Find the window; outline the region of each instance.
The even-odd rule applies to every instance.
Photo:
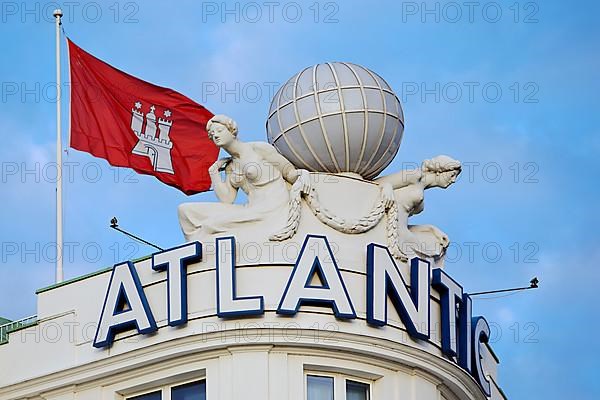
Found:
[[[346,400],[370,400],[370,389],[369,385],[364,383],[348,380],[346,380]]]
[[[204,380],[169,386],[162,389],[132,397],[128,397],[127,400],[206,400],[206,381]]]
[[[321,376],[307,375],[307,400],[334,400],[334,377],[325,377]]]
[[[306,377],[306,400],[370,400],[370,384],[347,378],[345,376],[336,374],[328,375],[307,374]]]
[[[156,391],[154,392],[153,392],[137,396],[129,398],[128,400],[161,400],[161,391]]]
[[[194,382],[178,386],[171,389],[171,400],[206,400],[206,381],[203,381],[198,382]]]

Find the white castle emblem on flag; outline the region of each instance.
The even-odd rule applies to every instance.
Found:
[[[171,120],[160,118],[156,118],[154,105],[150,106],[150,110],[146,115],[146,120],[145,129],[142,133],[144,122],[144,113],[141,111],[142,103],[138,100],[132,109],[132,113],[131,128],[139,140],[133,149],[132,154],[147,156],[150,160],[155,171],[174,174],[171,158],[171,151],[173,144],[169,137],[171,127],[173,123]],[[164,110],[164,118],[171,118],[171,110]],[[158,125],[159,137],[156,136],[157,128],[157,121]]]

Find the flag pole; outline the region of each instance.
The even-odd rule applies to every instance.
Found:
[[[52,13],[55,18],[56,36],[56,88],[57,92],[56,111],[56,128],[57,132],[56,149],[57,176],[56,189],[56,264],[55,279],[56,283],[62,282],[64,278],[63,269],[63,249],[62,198],[62,151],[61,128],[61,100],[62,96],[61,89],[60,37],[61,18],[63,15],[62,9],[57,9]]]

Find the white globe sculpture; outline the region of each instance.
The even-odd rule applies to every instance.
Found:
[[[404,115],[398,98],[387,83],[380,76],[364,67],[352,63],[332,62],[306,68],[291,78],[281,87],[272,100],[266,126],[269,143],[273,144],[279,152],[297,167],[316,172],[345,173],[355,173],[366,179],[373,179],[392,161],[400,146],[404,128]]]

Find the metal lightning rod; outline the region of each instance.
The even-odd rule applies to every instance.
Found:
[[[164,249],[135,235],[124,230],[118,227],[118,221],[116,217],[113,217],[110,222],[110,228],[114,229],[126,235],[127,236],[132,238],[145,244],[155,248],[161,251],[164,251]]]
[[[474,296],[488,294],[500,293],[507,292],[520,291],[533,289],[537,289],[539,286],[539,281],[537,277],[534,277],[530,282],[530,286],[526,287],[522,287],[505,289],[486,291],[471,293],[469,293],[470,296]]]

